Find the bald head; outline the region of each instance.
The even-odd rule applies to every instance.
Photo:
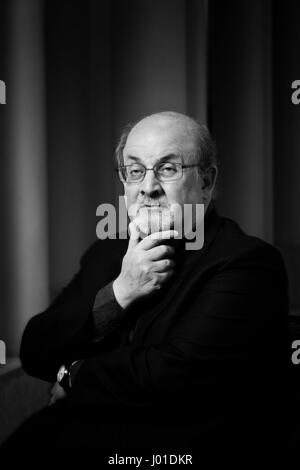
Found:
[[[212,166],[217,167],[216,152],[214,143],[206,126],[200,124],[189,116],[173,111],[164,111],[147,116],[138,122],[128,125],[122,133],[116,149],[116,157],[118,165],[124,164],[124,151],[126,144],[136,141],[136,137],[145,145],[148,138],[148,143],[159,136],[165,136],[166,143],[171,144],[178,149],[189,154],[192,161],[199,163],[202,172]]]
[[[176,129],[174,133],[175,138],[178,132],[178,139],[185,137],[191,140],[195,140],[199,131],[199,124],[190,117],[180,113],[169,111],[157,113],[148,116],[141,120],[136,124],[135,124],[130,133],[142,129],[154,127],[165,129],[172,127]]]
[[[197,141],[196,134],[192,120],[186,116],[176,113],[165,112],[151,115],[138,122],[129,133],[127,139],[123,152],[123,156],[135,154],[135,151],[142,147],[145,153],[151,156],[151,152],[158,154],[165,151],[174,152],[174,154],[191,155],[195,155],[197,148]]]

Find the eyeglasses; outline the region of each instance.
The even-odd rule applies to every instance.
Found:
[[[134,163],[129,165],[120,165],[117,170],[119,177],[122,182],[131,183],[138,183],[142,181],[145,177],[146,171],[153,170],[156,178],[161,182],[166,182],[178,180],[182,177],[183,173],[183,169],[195,167],[200,166],[200,164],[193,164],[185,165],[181,163],[167,162],[161,162],[156,165],[152,168],[147,168],[142,164],[138,163]]]

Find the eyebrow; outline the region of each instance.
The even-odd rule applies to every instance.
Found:
[[[162,162],[171,160],[171,159],[180,157],[180,155],[178,154],[172,153],[162,156],[156,163],[156,164]],[[127,155],[127,157],[125,158],[130,159],[139,162],[141,162],[141,159],[132,155]]]

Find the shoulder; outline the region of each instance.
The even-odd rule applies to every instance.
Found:
[[[80,264],[84,267],[89,264],[100,260],[106,262],[112,262],[116,260],[122,259],[127,249],[128,243],[128,239],[112,238],[106,238],[108,239],[101,240],[99,239],[93,242],[86,250],[83,254],[80,260]]]
[[[237,223],[227,218],[219,217],[218,229],[213,241],[210,245],[205,258],[206,268],[209,274],[208,281],[210,290],[213,285],[214,292],[229,292],[243,296],[252,304],[259,300],[260,304],[265,306],[268,311],[279,309],[286,313],[288,306],[288,280],[285,266],[280,251],[273,245],[257,237],[246,234]]]
[[[219,229],[214,240],[212,251],[215,255],[220,257],[226,265],[238,264],[253,267],[268,267],[268,268],[281,271],[285,276],[285,265],[280,251],[273,245],[255,236],[249,235],[244,232],[237,223],[230,219],[225,217],[220,217]]]

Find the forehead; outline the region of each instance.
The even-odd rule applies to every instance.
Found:
[[[195,139],[191,131],[186,123],[182,121],[166,119],[145,119],[139,123],[133,128],[128,137],[123,151],[124,159],[128,159],[132,156],[144,160],[156,160],[167,155],[174,154],[178,154],[184,156],[195,152]]]

